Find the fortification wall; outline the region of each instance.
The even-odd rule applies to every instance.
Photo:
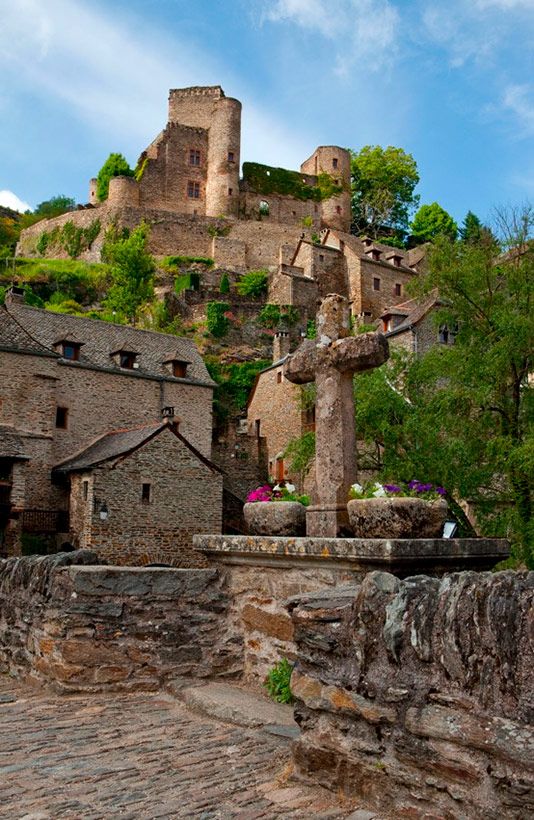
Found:
[[[364,799],[382,815],[419,818],[523,818],[534,812],[533,647],[531,638],[534,573],[457,573],[438,579],[421,575],[401,580],[384,572],[369,573],[359,586],[295,599],[289,604],[298,658],[291,682],[301,734],[294,748],[294,760],[300,777]]]

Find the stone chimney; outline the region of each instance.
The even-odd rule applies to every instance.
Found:
[[[24,289],[20,287],[13,285],[6,291],[5,296],[5,304],[24,304],[25,300],[25,296]]]
[[[290,350],[290,335],[288,331],[284,330],[278,330],[275,335],[273,342],[273,364],[279,361],[289,354]]]

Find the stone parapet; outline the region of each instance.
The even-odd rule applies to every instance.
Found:
[[[449,574],[440,579],[421,576],[400,580],[389,573],[370,572],[361,584],[294,598],[287,607],[292,616],[297,661],[291,682],[301,734],[293,749],[298,776],[361,799],[385,816],[420,818],[524,818],[534,813],[533,648],[531,637],[534,573],[467,573]]]

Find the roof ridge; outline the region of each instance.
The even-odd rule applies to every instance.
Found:
[[[1,305],[7,314],[12,320],[28,338],[32,340],[39,348],[53,355],[57,355],[37,339],[21,324],[13,313],[9,309],[8,304]]]

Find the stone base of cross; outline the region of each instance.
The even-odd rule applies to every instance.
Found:
[[[350,487],[357,479],[356,438],[352,374],[381,366],[389,357],[388,343],[383,334],[373,332],[350,336],[350,313],[347,299],[337,294],[329,294],[321,303],[317,316],[317,334],[315,340],[305,340],[296,351],[287,358],[284,367],[284,375],[291,383],[302,384],[315,381],[317,389],[316,404],[316,438],[315,483],[312,506],[307,508],[307,535],[317,537],[335,537],[349,535],[347,511],[348,494]]]

